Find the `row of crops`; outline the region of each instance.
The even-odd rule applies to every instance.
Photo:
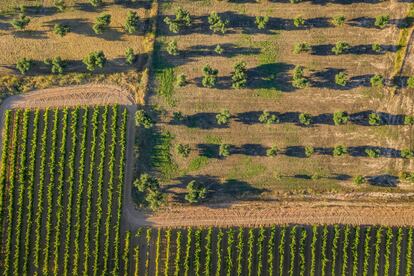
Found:
[[[413,275],[412,265],[414,260],[413,245],[413,228],[397,228],[374,226],[325,225],[317,226],[306,226],[290,225],[253,228],[201,228],[167,229],[143,228],[139,229],[135,232],[125,232],[123,239],[123,246],[121,275],[261,275]]]
[[[122,192],[124,180],[127,114],[127,109],[120,106],[88,107],[87,108],[32,110],[7,110],[4,115],[3,148],[0,175],[0,206],[1,266],[0,270],[3,275],[77,275],[81,274],[94,275],[106,275],[110,273],[117,275],[120,264],[120,233],[122,198]]]

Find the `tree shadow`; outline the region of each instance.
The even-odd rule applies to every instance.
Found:
[[[198,113],[191,115],[186,115],[183,120],[179,121],[180,122],[175,121],[171,121],[170,124],[175,125],[173,124],[184,125],[190,128],[208,129],[223,128],[228,128],[228,125],[219,125],[217,122],[216,115],[217,117],[218,113],[208,112],[201,112],[203,113]]]
[[[325,68],[323,70],[311,73],[310,78],[310,83],[312,87],[322,88],[326,88],[336,90],[348,90],[353,89],[359,87],[371,87],[370,80],[373,75],[371,74],[356,76],[350,76],[346,84],[347,85],[342,86],[335,83],[335,75],[341,72],[345,72],[345,69],[331,68]]]
[[[38,6],[26,6],[25,4],[25,9],[24,14],[30,17],[53,16],[52,15],[59,13],[59,11],[56,7],[50,6],[42,6],[44,5]]]
[[[13,35],[18,38],[31,39],[39,40],[40,39],[48,39],[47,32],[43,31],[35,30],[25,30],[21,31],[15,31],[14,30]]]
[[[312,4],[324,6],[332,3],[333,4],[350,5],[359,3],[372,4],[376,4],[381,2],[381,0],[327,0],[329,1],[323,0],[310,0],[310,1]]]
[[[267,150],[263,145],[259,144],[245,144],[238,147],[236,146],[232,146],[231,149],[231,153],[233,154],[237,154],[251,156],[266,156],[266,150]]]
[[[125,8],[134,9],[141,9],[139,8],[146,9],[150,9],[151,7],[151,1],[143,0],[141,1],[137,0],[133,1],[123,0],[114,0],[114,3]]]
[[[257,67],[248,69],[248,88],[254,89],[267,88],[274,88],[283,92],[291,92],[296,89],[290,84],[291,78],[289,71],[295,67],[291,64],[280,62],[278,63],[271,63],[257,66]]]
[[[401,47],[397,45],[380,44],[380,48],[381,46],[381,51],[377,52],[372,49],[372,44],[363,44],[359,45],[350,46],[350,48],[343,53],[337,56],[350,54],[357,55],[382,55],[386,53],[387,52],[396,52]],[[319,44],[321,45],[316,45],[312,46],[312,50],[311,53],[312,55],[325,56],[334,55],[336,54],[332,52],[332,48],[336,45],[332,44]]]
[[[184,50],[180,50],[180,56],[184,58],[190,57],[188,58],[196,57],[217,56],[221,56],[230,58],[235,57],[241,55],[256,55],[260,53],[260,48],[240,47],[233,43],[219,44],[224,50],[223,54],[219,54],[215,52],[216,45],[194,45]]]
[[[399,183],[399,179],[396,176],[388,174],[381,174],[383,175],[379,175],[371,176],[367,177],[367,180],[370,185],[384,187],[397,187]]]
[[[111,5],[110,3],[103,3],[97,7],[95,7],[91,4],[88,2],[86,3],[76,3],[74,6],[74,8],[81,11],[88,12],[100,13]]]
[[[349,147],[348,150],[349,154],[354,157],[369,157],[367,153],[366,154],[366,150],[374,150],[379,152],[379,156],[381,157],[394,158],[399,158],[401,157],[400,150],[395,149],[386,147],[370,146],[355,146],[353,147]]]

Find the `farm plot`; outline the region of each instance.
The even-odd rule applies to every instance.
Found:
[[[407,23],[405,17],[410,4],[393,1],[321,1],[305,1],[298,3],[277,2],[213,1],[180,1],[161,3],[155,62],[156,73],[154,95],[150,97],[150,104],[154,106],[158,122],[156,129],[160,134],[159,145],[155,145],[155,152],[163,149],[164,153],[162,160],[155,158],[152,167],[159,171],[164,180],[178,191],[192,180],[205,184],[211,192],[222,191],[224,196],[239,194],[246,197],[253,195],[314,194],[350,192],[394,191],[403,192],[414,190],[409,175],[412,170],[411,109],[410,104],[399,104],[403,101],[410,103],[413,96],[393,94],[398,88],[391,77],[400,30]],[[186,153],[181,150],[183,146],[188,149]]]
[[[375,226],[325,225],[304,226],[300,225],[247,228],[218,228],[214,227],[206,228],[163,229],[147,228],[141,228],[134,232],[126,232],[123,238],[123,266],[120,272],[124,275],[411,275],[414,258],[413,253],[413,228],[393,228]]]
[[[0,177],[1,269],[4,275],[17,275],[50,274],[59,275],[100,274],[117,273],[120,266],[120,230],[123,186],[125,177],[125,161],[126,129],[128,114],[126,107],[114,105],[83,108],[44,109],[19,109],[7,110],[4,116],[4,125],[3,146]]]

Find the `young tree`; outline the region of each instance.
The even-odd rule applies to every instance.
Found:
[[[236,63],[234,67],[234,71],[232,74],[232,87],[236,89],[238,89],[246,86],[247,82],[247,74],[246,63],[242,61],[237,63]]]
[[[178,144],[176,147],[176,152],[181,156],[186,158],[187,157],[188,157],[191,151],[190,145],[186,144]]]
[[[101,0],[89,0],[90,4],[94,7],[98,7],[102,5],[103,1]]]
[[[350,45],[348,43],[341,41],[340,41],[335,44],[335,45],[331,50],[335,55],[339,55],[340,54],[345,53],[350,49]]]
[[[375,18],[375,23],[374,23],[376,27],[381,28],[387,27],[385,26],[388,25],[390,18],[388,15],[380,15]]]
[[[158,179],[149,175],[145,173],[140,176],[140,178],[135,180],[133,184],[134,187],[140,192],[145,194],[145,199],[146,203],[150,209],[154,211],[164,204],[165,204],[166,200],[166,196],[165,195],[161,193]]]
[[[370,78],[370,83],[372,87],[382,87],[384,83],[384,78],[380,75],[379,74],[375,74],[374,76]]]
[[[375,43],[373,44],[372,45],[372,50],[377,53],[380,53],[382,50],[382,48],[380,44]]]
[[[340,72],[335,75],[335,83],[340,86],[346,86],[348,81],[348,77],[346,73],[344,72]]]
[[[149,115],[143,110],[137,110],[135,114],[135,122],[136,126],[142,126],[147,129],[151,128],[153,125],[154,124],[153,121]]]
[[[334,147],[333,152],[333,156],[337,157],[342,156],[348,153],[348,151],[346,147],[342,145],[338,145]]]
[[[339,112],[335,112],[333,116],[333,120],[335,125],[340,125],[345,124],[349,121],[349,117],[347,113],[346,112],[338,111]]]
[[[378,158],[380,155],[380,151],[379,149],[375,149],[367,148],[369,149],[365,149],[365,152],[368,157],[373,158]]]
[[[45,60],[44,64],[45,63],[47,65],[51,65],[51,72],[54,74],[63,74],[64,69],[66,65],[66,64],[59,56],[50,60],[50,59]]]
[[[220,125],[224,125],[228,124],[231,117],[229,110],[225,109],[220,112],[220,113],[216,115],[217,124]]]
[[[214,50],[216,53],[220,55],[223,54],[224,50],[220,44],[218,44],[215,48]]]
[[[219,155],[222,157],[228,157],[230,154],[230,145],[226,144],[220,144],[219,149]]]
[[[271,114],[267,111],[265,110],[259,117],[259,122],[269,125],[279,123],[279,119],[278,118],[275,114]]]
[[[141,174],[140,178],[135,180],[133,184],[134,187],[140,192],[144,192],[148,189],[156,190],[160,188],[159,182],[157,178],[153,177],[146,173],[142,174]]]
[[[157,209],[166,204],[166,195],[164,194],[159,190],[148,190],[145,199],[147,203],[149,208],[153,211],[157,210]]]
[[[414,151],[409,149],[402,149],[400,153],[400,156],[403,158],[408,158],[406,159],[413,158],[414,156]]]
[[[191,26],[191,18],[189,12],[180,7],[176,10],[175,17],[175,19],[170,19],[172,18],[166,17],[165,16],[164,21],[168,26],[170,31],[174,33],[178,33],[183,27],[187,27]]]
[[[404,118],[404,124],[407,125],[414,125],[414,115],[405,115]]]
[[[60,36],[61,37],[65,36],[66,34],[70,32],[70,27],[67,25],[61,24],[59,23],[54,25],[53,31],[55,34]]]
[[[261,30],[261,29],[265,29],[266,26],[269,20],[269,17],[267,16],[256,16],[255,21],[256,24],[258,29]]]
[[[193,181],[189,182],[187,186],[187,190],[188,192],[185,196],[186,201],[187,201],[190,203],[197,203],[202,200],[206,198],[207,192],[207,191],[206,187],[204,187],[196,182],[194,179]]]
[[[59,12],[63,12],[65,10],[66,6],[64,0],[54,0],[54,4],[56,8],[57,8]]]
[[[306,126],[310,126],[308,125],[312,124],[312,116],[310,114],[306,113],[302,113],[300,114],[299,115],[299,122],[302,124]]]
[[[306,25],[305,24],[305,20],[301,17],[303,16],[299,16],[295,18],[294,17],[293,23],[295,27],[298,27]]]
[[[305,152],[305,156],[308,157],[312,156],[314,154],[314,150],[313,146],[305,146],[304,150]]]
[[[95,24],[93,25],[93,29],[96,34],[102,34],[109,26],[111,22],[111,15],[109,14],[102,14],[96,18]]]
[[[272,146],[266,150],[266,155],[269,157],[273,157],[277,155],[278,151],[278,147],[276,146]]]
[[[208,21],[210,25],[210,30],[212,30],[214,34],[215,33],[220,33],[224,34],[225,33],[227,29],[227,26],[229,23],[228,19],[223,21],[219,15],[218,16],[217,12],[211,12],[211,13],[208,18]]]
[[[174,38],[174,40],[172,40],[167,43],[167,47],[166,48],[167,52],[171,55],[176,56],[178,55],[178,47],[177,42]]]
[[[18,69],[20,73],[24,75],[30,70],[33,64],[33,61],[31,59],[23,58],[17,61],[16,65],[17,71]]]
[[[203,74],[202,85],[205,87],[211,88],[215,86],[216,84],[217,79],[218,71],[217,69],[213,69],[210,65],[207,65],[203,67]]]
[[[414,87],[414,76],[410,76],[407,80],[407,87],[411,89],[413,89]]]
[[[381,125],[382,121],[380,115],[378,113],[372,112],[374,113],[370,113],[368,117],[368,121],[369,125],[374,126],[376,126]]]
[[[356,185],[360,185],[366,183],[366,181],[365,177],[362,176],[362,175],[358,175],[354,177],[353,181]]]
[[[30,22],[30,18],[29,18],[22,13],[21,13],[17,19],[13,19],[11,22],[12,26],[17,30],[21,30],[25,29]]]
[[[187,83],[187,79],[185,74],[179,74],[176,79],[176,86],[179,87],[184,87]]]
[[[96,52],[92,52],[87,56],[83,59],[83,63],[87,66],[87,70],[92,71],[96,70],[98,68],[103,68],[106,63],[107,60],[103,52],[104,51],[94,51]]]
[[[341,15],[337,15],[337,16],[332,17],[331,22],[333,25],[338,26],[343,26],[346,20],[345,16]]]
[[[294,68],[293,72],[292,85],[296,88],[305,88],[309,83],[308,79],[305,77],[304,76],[304,69],[303,67],[299,65]]]
[[[127,18],[125,24],[124,29],[127,33],[131,34],[137,31],[138,29],[139,22],[139,18],[136,12],[134,11],[128,11],[127,16]]]
[[[298,54],[304,52],[309,52],[311,50],[311,46],[307,43],[303,43],[304,42],[300,43],[296,43],[294,46],[293,52],[296,54]]]
[[[125,55],[126,59],[126,63],[132,65],[134,62],[135,64],[136,58],[137,60],[137,55],[135,54],[133,49],[129,47],[126,50]]]

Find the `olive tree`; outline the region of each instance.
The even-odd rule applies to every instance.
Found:
[[[261,29],[265,29],[266,26],[269,20],[269,17],[267,16],[256,16],[255,21],[256,24],[258,29],[261,30]]]
[[[219,156],[224,157],[228,157],[230,154],[230,145],[226,144],[220,144],[219,149]]]
[[[371,45],[373,51],[377,53],[380,53],[382,50],[382,48],[380,44],[374,43],[373,45],[372,43],[372,47]]]
[[[208,18],[208,21],[210,25],[210,29],[211,31],[212,29],[213,33],[220,33],[224,34],[225,33],[227,29],[227,24],[228,26],[229,22],[228,20],[222,20],[220,16],[216,13],[218,12],[211,12]]]
[[[365,152],[368,157],[373,158],[378,158],[380,155],[380,151],[379,149],[375,149],[367,148],[369,149],[365,149]]]
[[[341,41],[340,41],[335,44],[335,46],[330,50],[336,55],[337,55],[345,53],[350,49],[350,45],[348,43]]]
[[[32,20],[25,15],[21,13],[18,18],[16,18],[11,21],[11,25],[17,30],[22,30],[26,28],[30,22]]]
[[[366,181],[365,177],[361,175],[358,175],[353,178],[353,182],[357,185],[360,185],[366,183]]]
[[[47,65],[50,65],[51,67],[51,72],[54,74],[63,74],[64,70],[65,66],[66,68],[66,64],[62,59],[62,58],[58,56],[52,59],[47,59],[43,62]]]
[[[382,87],[384,84],[384,79],[381,75],[377,74],[376,74],[370,78],[370,83],[372,87]]]
[[[339,112],[335,112],[333,116],[333,120],[335,125],[341,125],[345,124],[349,121],[349,117],[347,113],[346,112],[338,111]]]
[[[190,145],[186,144],[178,144],[176,147],[176,152],[181,156],[186,158],[187,157],[188,157],[191,151],[191,149]]]
[[[187,27],[191,26],[191,19],[190,15],[188,11],[180,7],[176,10],[175,14],[175,18],[173,19],[169,17],[165,17],[164,19],[164,23],[168,25],[170,32],[177,33],[184,27]]]
[[[220,44],[219,44],[215,47],[214,51],[216,51],[214,52],[220,55],[222,55],[224,51],[224,50]]]
[[[103,51],[97,51],[89,53],[83,60],[83,63],[87,66],[87,70],[92,71],[96,70],[98,68],[103,68],[106,63],[107,60]]]
[[[19,59],[16,64],[16,67],[19,72],[24,75],[30,70],[33,64],[33,61],[31,59],[25,58],[21,58],[23,59]]]
[[[405,115],[404,118],[404,124],[407,125],[414,125],[414,115]]]
[[[203,67],[203,74],[202,85],[205,87],[211,88],[215,86],[217,81],[218,70],[217,69],[213,69],[210,65],[207,65]]]
[[[331,23],[336,26],[343,26],[346,20],[345,16],[341,15],[336,15],[338,16],[333,16],[331,20]]]
[[[136,12],[134,11],[128,11],[127,16],[126,23],[125,21],[124,29],[127,33],[131,34],[137,31],[138,29],[139,22],[139,18]]]
[[[333,152],[333,156],[337,157],[342,156],[348,153],[348,151],[346,147],[342,145],[338,145],[334,147]]]
[[[217,124],[220,125],[225,125],[229,123],[231,116],[230,111],[226,109],[225,109],[220,112],[220,113],[216,115]]]
[[[266,150],[266,154],[268,157],[272,157],[277,156],[278,151],[278,147],[276,146],[272,146]]]
[[[67,25],[61,24],[59,23],[54,25],[53,31],[55,34],[60,36],[61,37],[65,36],[66,34],[70,32],[70,27]]]
[[[407,80],[407,87],[411,89],[413,89],[414,87],[414,76],[410,76]]]
[[[272,124],[279,123],[279,119],[278,118],[275,114],[271,114],[267,111],[265,110],[259,117],[259,122],[263,123],[264,124],[270,125]]]
[[[177,74],[176,81],[176,86],[179,87],[184,87],[187,83],[187,78],[185,74],[179,74],[178,76]]]
[[[102,34],[109,26],[111,22],[111,15],[109,14],[102,14],[96,18],[95,24],[93,25],[93,29],[96,34]]]
[[[296,66],[293,71],[292,84],[295,88],[304,88],[309,85],[309,81],[304,75],[304,68],[301,66]]]
[[[312,116],[310,114],[306,113],[302,113],[300,114],[299,115],[299,122],[302,124],[306,126],[310,126],[308,125],[312,124]]]
[[[380,115],[378,113],[372,112],[374,113],[370,113],[368,117],[368,121],[369,125],[376,126],[381,125],[382,121]]]
[[[161,206],[165,204],[166,200],[166,196],[160,191],[160,187],[158,179],[154,177],[149,176],[148,174],[144,173],[139,178],[134,181],[133,185],[136,190],[142,193],[144,193],[146,203],[151,210],[155,210],[159,208]]]
[[[197,203],[201,200],[205,199],[207,194],[207,188],[202,186],[194,180],[192,181],[190,181],[187,185],[187,193],[185,196],[185,200],[189,202],[190,203]]]
[[[104,0],[89,0],[90,4],[94,7],[98,7],[102,5],[103,1]]]
[[[414,151],[410,149],[402,149],[400,152],[400,156],[403,158],[413,158],[414,156]]]
[[[387,26],[385,25],[388,25],[390,19],[389,15],[380,15],[375,18],[375,22],[374,25],[379,28],[383,28]]]
[[[174,40],[169,41],[167,44],[166,50],[170,55],[177,56],[178,54],[178,47],[177,42],[174,38]]]
[[[54,4],[57,9],[59,12],[63,12],[65,10],[66,6],[64,0],[54,0]]]
[[[126,62],[128,64],[133,65],[131,64],[135,63],[136,59],[137,59],[137,55],[135,54],[133,49],[129,47],[128,47],[125,52]]]
[[[348,77],[346,73],[344,72],[340,72],[335,75],[335,83],[340,86],[344,86],[343,87],[347,85],[349,77],[348,79]]]
[[[232,74],[232,87],[236,89],[238,89],[246,86],[247,82],[247,74],[246,63],[242,61],[237,63],[234,66],[234,71]]]
[[[293,19],[293,23],[295,27],[299,27],[305,25],[305,21],[302,16],[299,16]]]
[[[293,52],[296,54],[298,54],[304,52],[309,52],[311,50],[311,46],[307,43],[302,42],[300,43],[296,43],[294,46]]]
[[[309,157],[313,155],[314,153],[314,147],[309,145],[307,146],[305,146],[304,151],[306,157]]]
[[[141,126],[147,129],[152,127],[154,123],[150,116],[143,110],[137,110],[135,114],[135,122],[136,126]]]

